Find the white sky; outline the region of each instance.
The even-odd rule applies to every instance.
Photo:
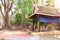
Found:
[[[60,12],[60,0],[55,0],[55,4],[54,2],[55,7],[59,9],[58,12]]]
[[[55,4],[54,2],[55,6],[56,7],[60,9],[60,0],[55,0]]]
[[[54,4],[56,8],[59,8],[60,10],[60,0],[55,0]],[[39,0],[38,5],[42,6],[40,5],[42,5],[41,0]],[[44,0],[44,2],[46,1],[48,0]],[[46,4],[45,2],[43,6]]]

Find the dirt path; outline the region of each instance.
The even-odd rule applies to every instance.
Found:
[[[4,31],[0,31],[0,38],[8,38],[12,37],[10,38],[14,37],[13,38],[26,37],[30,37],[32,35],[33,36],[39,36],[52,35],[57,35],[55,34],[60,35],[60,31],[56,31],[48,32],[31,32],[31,35],[27,33],[29,32],[23,32],[18,30],[17,32],[16,30],[14,31],[2,30]]]

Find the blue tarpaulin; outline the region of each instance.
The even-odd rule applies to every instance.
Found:
[[[44,22],[51,23],[58,23],[59,22],[59,18],[58,17],[54,17],[46,16],[40,16],[40,22]]]

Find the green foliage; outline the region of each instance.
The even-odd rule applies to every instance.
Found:
[[[24,21],[25,24],[29,24],[27,23],[32,21],[32,20],[28,18],[25,18]]]
[[[16,24],[20,24],[21,22],[22,16],[23,15],[18,13],[14,16],[16,17],[11,20],[11,24],[15,25]]]
[[[18,12],[15,16],[16,24],[21,23],[22,15],[23,14],[18,14]]]
[[[11,20],[11,24],[21,24],[22,18],[22,14],[20,13],[21,14],[17,13],[15,16],[15,19]],[[28,18],[24,18],[24,21],[23,19],[24,24],[29,24],[27,23],[32,21],[32,20]]]
[[[38,24],[38,20],[37,19],[34,23],[36,26]],[[44,22],[40,22],[40,25],[44,24],[42,23]]]
[[[0,11],[2,8],[0,3],[0,5]]]
[[[16,24],[20,24],[22,20],[22,14],[16,14],[15,17],[16,21]],[[28,18],[24,18],[24,21],[23,19],[24,24],[28,24],[27,23],[32,21],[32,20]]]
[[[24,17],[27,15],[31,15],[32,13],[33,5],[31,0],[18,0],[16,5],[14,13],[16,14],[15,17],[16,23],[19,24],[23,21],[24,24],[26,24],[31,21],[31,19]]]
[[[11,3],[15,2],[13,1],[15,0],[10,0]]]
[[[16,24],[16,20],[11,20],[11,24],[14,25]]]

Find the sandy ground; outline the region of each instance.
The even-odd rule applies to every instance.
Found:
[[[16,38],[24,37],[37,36],[47,36],[56,35],[60,35],[60,31],[56,31],[46,32],[31,32],[31,34],[28,34],[28,32],[23,32],[18,30],[17,32],[16,30],[14,31],[2,30],[4,31],[0,31],[0,38],[13,38],[11,37]]]
[[[36,32],[30,33],[34,36],[44,36],[55,35],[60,35],[60,31],[50,31],[46,32]]]
[[[27,32],[15,31],[17,30],[13,31],[3,30],[4,31],[0,31],[0,35],[8,35],[19,34],[27,34]]]
[[[35,36],[33,35],[38,36],[50,35],[60,35],[60,31],[51,31],[49,32],[31,32],[31,35]],[[0,31],[0,35],[8,35],[19,34],[28,34],[28,32],[23,32],[18,30],[16,31],[17,30],[13,31],[3,30],[4,31]]]
[[[60,35],[59,34],[60,34],[60,31],[51,31],[51,32],[31,32],[31,35],[28,34],[28,32],[16,31],[16,30],[14,31],[3,30],[3,31],[0,31],[0,38],[2,38],[2,39],[8,39],[9,40],[11,39],[11,40],[17,40],[18,39],[18,40],[60,40]],[[58,35],[55,35],[55,34],[58,34]],[[54,34],[54,35],[53,34]]]
[[[26,37],[30,37],[30,35],[26,32],[17,31],[13,31],[3,30],[4,31],[0,31],[0,38],[15,38]]]

